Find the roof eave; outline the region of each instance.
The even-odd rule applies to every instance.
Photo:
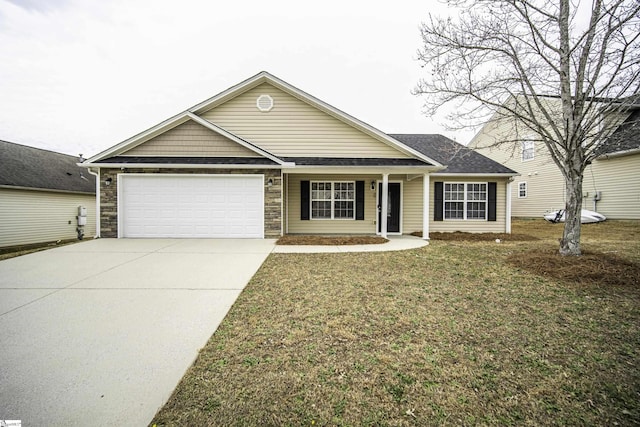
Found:
[[[82,163],[81,167],[92,168],[160,168],[158,169],[171,168],[198,169],[280,169],[293,166],[287,163],[271,165],[257,164],[203,164],[181,163]]]
[[[481,173],[459,172],[439,172],[431,175],[435,176],[459,176],[482,177],[510,177],[521,176],[521,173]]]
[[[596,160],[607,160],[611,158],[621,157],[640,153],[640,147],[638,148],[624,150],[601,155],[596,158]]]
[[[414,166],[400,165],[378,166],[339,166],[317,165],[304,165],[300,166],[296,166],[285,173],[300,174],[306,173],[317,174],[336,174],[343,175],[366,174],[380,175],[385,173],[392,174],[407,174],[424,173],[431,174],[435,171],[440,170],[444,167],[438,166]]]

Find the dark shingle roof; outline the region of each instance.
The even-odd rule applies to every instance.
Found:
[[[635,109],[628,117],[613,133],[601,147],[597,151],[597,155],[603,155],[632,150],[640,148],[640,109]]]
[[[287,157],[283,159],[288,162],[293,162],[298,166],[368,166],[429,166],[430,164],[419,159],[403,158],[336,158],[314,157]]]
[[[185,164],[204,165],[208,164],[215,165],[275,165],[279,164],[270,159],[262,157],[181,157],[163,157],[159,156],[155,157],[123,156],[115,156],[109,158],[103,159],[96,162],[96,164],[106,163],[109,164],[113,163],[122,164]]]
[[[0,140],[0,185],[74,192],[90,193],[95,194],[95,177],[89,174],[87,170],[76,165],[79,159],[77,157]]]
[[[518,173],[493,160],[446,137],[438,134],[390,134],[390,136],[411,148],[440,163],[447,166],[444,170],[438,171],[438,173],[457,174],[516,174]]]

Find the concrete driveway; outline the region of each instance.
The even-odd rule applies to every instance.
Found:
[[[179,381],[226,314],[246,284],[274,248],[274,240],[246,240],[100,239],[40,252],[0,262],[0,419],[22,420],[22,425],[128,425],[135,426],[146,425],[168,398]]]

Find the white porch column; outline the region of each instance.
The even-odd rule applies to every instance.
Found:
[[[423,176],[423,230],[423,234],[422,238],[425,240],[429,240],[429,223],[430,215],[429,210],[430,202],[429,204],[430,194],[430,179],[429,174],[425,173]]]
[[[382,238],[387,238],[387,223],[388,201],[388,180],[389,174],[383,174],[382,178],[381,210],[380,214],[381,223],[380,228]]]
[[[511,234],[511,198],[512,200],[511,191],[512,179],[508,179],[506,186],[506,208],[505,229],[505,233]]]

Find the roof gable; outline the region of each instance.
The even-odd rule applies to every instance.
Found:
[[[229,142],[236,143],[254,153],[256,157],[264,157],[278,164],[283,164],[282,160],[272,154],[210,122],[187,111],[179,114],[139,134],[88,159],[86,165],[90,166],[94,164],[102,162],[106,159],[122,156],[142,144],[168,132],[177,127],[187,122],[192,121],[215,133],[224,138],[224,143],[227,147]],[[175,155],[182,157],[184,155]]]
[[[163,156],[222,157],[257,157],[255,152],[208,128],[192,120],[187,121],[120,154],[124,156]]]
[[[279,164],[286,164],[280,157],[351,157],[355,154],[372,158],[414,158],[438,168],[443,167],[440,163],[421,152],[396,140],[367,124],[296,88],[266,72],[262,72],[181,113],[90,158],[85,165],[89,167],[110,158],[123,156],[128,151],[186,122],[192,120],[244,147]],[[268,126],[261,129],[264,134],[247,132],[246,127],[233,122],[233,115],[222,118],[216,113],[225,110],[224,104],[230,103],[253,89],[259,91],[263,88],[269,87],[281,94],[285,95],[289,102],[322,113],[323,119],[318,119],[317,115],[311,120],[330,120],[332,125],[324,124],[320,134],[325,133],[334,145],[322,151],[317,150],[317,146],[309,149],[308,141],[297,141],[289,135],[290,146],[306,146],[307,151],[289,152],[276,153],[261,145],[268,139],[265,135],[274,130]],[[278,131],[286,133],[289,124],[295,113],[284,117],[270,120],[272,125],[280,120]],[[337,121],[344,134],[331,135]],[[354,141],[354,145],[348,145],[354,134],[367,141]],[[320,145],[326,144],[328,140],[317,139],[313,141]],[[255,114],[255,98],[250,103]],[[311,129],[310,134],[319,133]],[[297,124],[304,125],[304,119]],[[340,143],[344,144],[341,153]],[[243,112],[234,116],[241,117]],[[274,111],[279,108],[277,102]]]
[[[90,193],[95,194],[95,177],[82,168],[77,166],[78,158],[73,156],[4,141],[0,141],[0,182],[0,186],[19,187],[37,189],[70,192]]]

